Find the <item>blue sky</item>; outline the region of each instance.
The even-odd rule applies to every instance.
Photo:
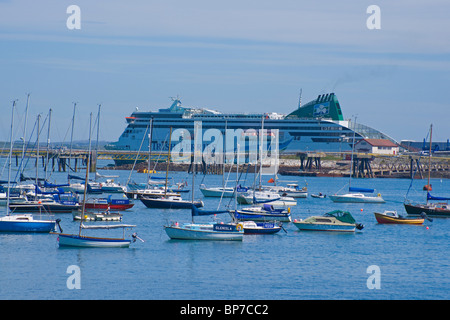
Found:
[[[63,1],[59,0],[25,1],[0,0],[0,107],[4,116],[0,118],[0,140],[8,140],[12,100],[18,99],[15,138],[21,136],[27,93],[31,93],[28,133],[38,112],[45,116],[52,107],[52,141],[70,140],[68,132],[75,100],[77,107],[75,139],[86,139],[90,111],[96,116],[98,103],[102,104],[100,140],[115,141],[125,128],[125,118],[137,107],[141,110],[153,110],[170,105],[170,97],[179,95],[184,105],[211,108],[224,112],[270,112],[289,113],[297,107],[299,91],[303,89],[302,102],[306,103],[324,93],[335,92],[340,102],[346,119],[357,115],[358,121],[382,131],[397,140],[408,139],[422,141],[433,122],[433,141],[445,141],[450,138],[448,90],[450,82],[450,18],[450,3],[444,0],[426,1],[296,1],[290,0],[268,1],[229,0],[223,1],[189,0],[141,1]],[[366,26],[367,6],[377,4],[381,10],[381,30],[369,30]],[[70,30],[66,27],[67,7],[74,4],[81,8],[81,30]]]

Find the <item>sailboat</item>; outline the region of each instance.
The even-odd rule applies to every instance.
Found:
[[[9,206],[9,200],[11,188],[10,189],[11,169],[11,163],[13,143],[12,134],[13,136],[13,131],[14,113],[16,101],[14,101],[11,121],[10,146],[8,161],[8,183],[7,196],[6,215],[0,218],[0,232],[42,232],[46,233],[50,232],[55,229],[56,220],[50,218],[44,219],[42,216],[37,219],[31,214],[11,214]]]
[[[353,167],[353,158],[355,142],[355,131],[353,137],[352,149],[351,160],[350,172],[349,177],[349,190],[348,188],[349,193],[341,194],[337,193],[328,197],[334,202],[347,203],[385,203],[385,201],[382,197],[380,193],[375,196],[366,195],[366,193],[374,193],[375,189],[367,188],[351,187],[351,182]]]
[[[450,197],[442,197],[432,196],[429,189],[430,183],[431,167],[432,145],[432,125],[430,125],[430,138],[429,159],[428,178],[428,182],[426,186],[427,193],[426,204],[414,204],[410,202],[405,201],[404,206],[406,211],[408,215],[419,216],[424,212],[427,216],[440,217],[450,217],[450,206],[448,202],[450,199]],[[429,201],[445,201],[447,202],[434,203]]]
[[[234,201],[235,205],[234,211],[230,211],[233,221],[244,230],[244,234],[273,234],[279,232],[282,228],[286,233],[286,231],[282,226],[281,222],[278,222],[283,219],[276,220],[270,213],[261,215],[260,212],[261,207],[253,207],[246,211],[246,209],[241,209],[241,211],[238,211],[237,206],[238,203],[237,198],[237,192],[236,192]],[[283,218],[282,209],[274,209],[271,205],[270,208],[280,213],[279,217]],[[238,149],[237,160],[237,172],[239,168],[239,151]],[[236,190],[239,182],[239,178],[238,173],[236,175]],[[265,207],[270,205],[264,205]],[[255,177],[256,180],[256,174]]]
[[[60,247],[89,247],[106,248],[129,247],[132,241],[134,242],[138,239],[144,241],[138,237],[136,233],[131,234],[131,239],[125,239],[125,231],[135,227],[135,225],[120,224],[106,225],[87,225],[83,224],[85,212],[85,207],[87,188],[87,184],[89,173],[91,150],[91,126],[90,124],[89,139],[89,145],[84,188],[84,192],[81,216],[79,230],[79,234],[64,234],[59,222],[58,225],[60,232],[53,232],[58,236],[57,239]],[[94,237],[85,235],[83,231],[91,229],[99,230],[100,229],[122,229],[123,233],[122,237],[118,238]],[[91,122],[92,120],[92,112],[91,114]]]
[[[144,205],[149,208],[156,208],[179,209],[186,209],[190,208],[194,205],[196,207],[203,207],[203,201],[191,201],[182,199],[180,195],[167,195],[168,189],[167,187],[168,183],[168,174],[170,162],[171,140],[172,130],[171,126],[170,131],[168,154],[166,172],[166,177],[165,182],[164,195],[160,197],[148,197],[145,195],[139,195],[139,198]]]
[[[242,225],[238,225],[234,223],[228,224],[215,222],[201,223],[195,223],[193,217],[198,216],[214,215],[229,212],[216,210],[209,211],[198,209],[194,204],[194,192],[192,192],[192,199],[191,210],[192,222],[180,224],[177,222],[172,222],[171,224],[164,226],[166,233],[171,239],[188,240],[227,240],[242,241],[244,232]],[[195,172],[193,170],[192,187],[194,191]]]

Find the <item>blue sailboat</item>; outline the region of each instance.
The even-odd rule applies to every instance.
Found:
[[[46,233],[50,232],[54,230],[56,221],[53,219],[48,218],[44,218],[41,216],[37,219],[31,214],[11,214],[9,206],[10,191],[11,165],[12,151],[13,145],[12,141],[14,114],[15,104],[15,100],[13,103],[13,109],[11,123],[10,149],[9,153],[8,164],[8,183],[7,196],[6,215],[0,218],[0,232],[42,232]]]

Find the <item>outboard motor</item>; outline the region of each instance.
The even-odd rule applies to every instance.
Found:
[[[60,225],[61,219],[56,219],[56,221],[55,221],[60,231],[60,233],[63,233],[63,231]]]
[[[358,224],[357,222],[356,227],[356,229],[361,230],[365,227],[364,226],[363,224]]]
[[[428,217],[426,213],[424,212],[423,211],[420,215],[420,217],[429,221],[432,222],[433,220],[432,218]]]
[[[138,236],[137,237],[137,233],[133,233],[132,235],[133,243],[137,241],[135,240],[138,239],[142,242],[146,242]]]

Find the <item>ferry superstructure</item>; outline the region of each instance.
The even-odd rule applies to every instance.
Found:
[[[315,99],[298,108],[289,114],[267,113],[246,114],[236,113],[222,113],[211,109],[183,107],[179,98],[172,98],[173,102],[169,108],[164,108],[157,111],[134,111],[130,116],[126,118],[127,126],[117,142],[111,143],[104,147],[109,150],[148,150],[149,142],[149,124],[151,119],[152,152],[168,151],[168,137],[170,129],[187,129],[193,135],[195,121],[202,121],[202,131],[213,128],[218,129],[223,133],[228,129],[251,129],[260,130],[263,124],[268,131],[279,129],[279,149],[281,154],[294,154],[300,152],[332,152],[351,151],[352,143],[355,138],[355,143],[364,138],[395,140],[373,128],[344,119],[341,107],[337,97],[334,93],[320,95]]]

